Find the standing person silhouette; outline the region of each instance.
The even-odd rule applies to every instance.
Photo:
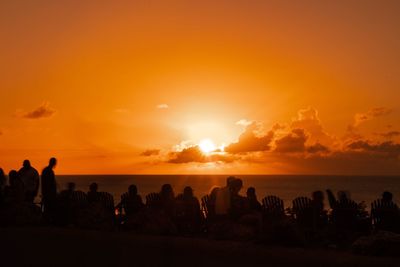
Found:
[[[6,177],[2,168],[0,168],[0,207],[3,204],[4,200],[4,190],[6,186]]]
[[[29,160],[24,160],[23,162],[23,166],[18,172],[18,174],[20,178],[24,185],[24,189],[25,191],[24,193],[26,202],[33,203],[35,198],[37,195],[39,187],[39,174],[37,170],[31,166],[31,164]]]
[[[4,172],[2,168],[0,168],[0,191],[3,191],[6,185],[6,178]]]
[[[56,158],[52,158],[49,160],[49,164],[42,172],[41,180],[42,188],[42,202],[44,206],[44,214],[51,217],[54,213],[56,208],[57,190],[54,170],[53,170],[57,164],[57,162]]]

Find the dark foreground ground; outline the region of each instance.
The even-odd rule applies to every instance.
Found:
[[[0,253],[1,257],[0,266],[220,266],[321,266],[325,267],[334,266],[400,266],[400,258],[380,258],[355,255],[348,252],[342,252],[324,249],[287,248],[256,245],[249,243],[182,238],[150,236],[141,236],[129,233],[116,233],[41,227],[37,228],[0,228]]]

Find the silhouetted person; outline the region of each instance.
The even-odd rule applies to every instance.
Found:
[[[6,178],[4,172],[2,168],[0,168],[0,190],[4,190],[4,189],[6,185]]]
[[[39,174],[36,169],[32,167],[30,161],[28,160],[24,160],[23,162],[23,166],[18,172],[20,178],[24,185],[25,195],[25,201],[32,203],[37,195],[39,187]]]
[[[235,219],[239,218],[243,215],[248,212],[248,208],[246,198],[240,195],[239,194],[239,193],[243,186],[243,181],[240,179],[233,179],[235,180],[231,181],[230,187],[231,199],[230,213],[231,217]]]
[[[337,195],[338,197],[338,201],[341,202],[347,202],[351,201],[350,193],[347,191],[338,191]]]
[[[54,169],[57,163],[57,162],[56,158],[51,158],[49,162],[49,164],[42,172],[41,182],[42,186],[42,200],[44,207],[44,213],[50,215],[55,212],[56,207],[57,195],[57,189],[55,177]]]
[[[73,193],[74,195],[76,185],[72,182],[69,182],[66,189],[61,191],[58,196],[57,199],[57,215],[56,217],[57,221],[56,223],[60,225],[67,225],[72,223],[74,218],[74,206]]]
[[[91,183],[89,187],[89,192],[87,194],[88,201],[89,203],[93,203],[99,201],[100,199],[100,193],[98,191],[98,184],[96,183]]]
[[[361,212],[357,203],[350,199],[350,193],[347,191],[338,191],[337,195],[337,199],[332,208],[332,221],[335,227],[337,232],[337,236],[345,239],[352,235],[355,232],[365,227],[360,224],[361,220],[359,215]]]
[[[312,194],[312,200],[313,206],[316,210],[321,211],[325,210],[324,209],[324,198],[325,200],[324,193],[321,191],[314,191]]]
[[[216,200],[218,192],[221,188],[216,186],[215,186],[210,189],[208,200],[206,197],[205,203],[207,211],[206,215],[208,220],[213,219],[215,218],[216,212],[215,213]]]
[[[231,193],[230,188],[232,184],[232,183],[236,178],[232,176],[231,176],[227,178],[225,187],[221,188],[217,191],[216,191],[215,212],[217,216],[227,216],[229,212],[229,210],[231,206]]]
[[[160,194],[160,206],[161,208],[165,213],[166,214],[172,218],[174,217],[175,213],[175,195],[172,186],[169,184],[165,184],[162,186],[159,196]]]
[[[312,219],[313,225],[312,225],[314,229],[322,227],[326,225],[328,220],[327,213],[324,208],[324,203],[325,197],[323,192],[321,191],[314,191],[312,194]]]
[[[194,196],[192,187],[188,186],[184,188],[183,194],[180,194],[177,198],[177,213],[178,225],[181,231],[188,233],[198,232],[200,230],[200,226],[202,221],[202,215],[198,199]]]
[[[255,188],[253,187],[248,187],[246,195],[247,195],[247,199],[250,211],[254,211],[261,212],[262,210],[262,206],[260,202],[258,201]]]
[[[60,192],[60,197],[63,198],[67,199],[71,198],[72,195],[75,190],[76,186],[76,184],[72,182],[69,182],[67,185],[67,189]]]
[[[388,203],[392,203],[393,201],[393,194],[390,192],[386,191],[382,193],[382,202]]]
[[[141,211],[144,207],[144,202],[143,204],[142,198],[138,193],[138,191],[136,185],[130,185],[128,189],[128,192],[121,197],[121,202],[118,206],[122,207],[124,209],[125,213],[127,216],[131,216],[136,214]]]
[[[374,226],[378,229],[395,232],[399,232],[400,230],[400,211],[398,207],[393,201],[393,194],[390,192],[386,191],[382,193],[381,206],[376,211],[376,215],[379,219],[378,223]]]
[[[21,204],[24,200],[25,197],[24,192],[24,185],[19,176],[17,171],[13,170],[9,172],[9,184],[10,185],[5,188],[5,200],[7,204]]]
[[[4,198],[5,198],[4,192],[6,185],[6,178],[4,172],[2,168],[0,168],[0,204],[1,206],[4,202]]]

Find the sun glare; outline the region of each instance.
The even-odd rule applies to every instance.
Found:
[[[204,139],[199,143],[199,147],[201,151],[205,153],[209,153],[216,150],[216,147],[214,143],[209,139]]]

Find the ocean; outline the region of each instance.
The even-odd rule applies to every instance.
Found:
[[[339,190],[345,190],[350,192],[351,198],[358,202],[365,201],[368,208],[371,202],[379,197],[383,191],[389,191],[394,194],[394,198],[399,204],[400,198],[400,176],[340,176],[286,175],[238,175],[235,177],[242,178],[244,187],[241,192],[244,196],[247,188],[251,186],[255,187],[259,200],[268,195],[275,195],[280,197],[284,202],[286,207],[290,207],[293,199],[299,196],[310,196],[312,191],[331,189],[335,193]],[[153,192],[159,192],[162,184],[169,183],[173,186],[176,194],[180,193],[185,186],[190,186],[194,189],[194,193],[199,199],[208,193],[213,186],[225,186],[227,175],[60,175],[57,176],[58,190],[63,190],[68,182],[76,182],[76,190],[81,190],[87,192],[90,183],[95,182],[99,184],[99,191],[106,191],[113,194],[116,203],[119,202],[121,194],[127,191],[128,186],[132,184],[137,185],[139,193],[144,199],[147,194]]]

